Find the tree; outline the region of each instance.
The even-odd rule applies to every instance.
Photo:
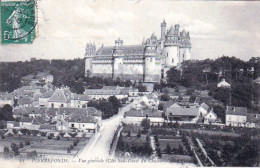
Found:
[[[162,156],[161,149],[159,148],[157,152],[158,153],[158,157],[161,158]]]
[[[130,137],[131,135],[131,131],[129,129],[127,136]]]
[[[36,151],[35,150],[28,153],[27,154],[27,158],[34,158],[38,156],[36,155],[38,155]]]
[[[141,124],[142,128],[143,126],[145,130],[146,128],[146,130],[150,128],[150,120],[147,118],[146,118],[142,120]]]
[[[176,84],[180,84],[181,80],[181,72],[175,68],[173,67],[168,71],[167,72],[167,83],[171,85],[173,88]]]
[[[73,81],[72,87],[71,85],[70,89],[73,93],[82,94],[83,94],[84,90],[85,92],[84,84],[83,83],[79,81],[75,81],[74,83]]]
[[[161,96],[161,100],[164,101],[169,101],[170,99],[169,95],[168,94],[164,94]]]
[[[118,98],[114,96],[110,96],[108,100],[109,102],[113,104],[113,106],[117,109],[119,109],[122,105],[119,99],[116,99]]]
[[[225,110],[222,106],[218,105],[214,105],[216,106],[213,106],[213,110],[215,114],[216,114],[219,119],[221,119],[222,122],[225,123]]]
[[[0,120],[10,121],[14,121],[13,115],[12,108],[9,104],[4,105],[1,109],[0,107]]]
[[[141,137],[141,130],[139,128],[138,132],[137,137]]]
[[[30,141],[28,140],[26,140],[25,143],[25,145],[30,145]]]
[[[4,154],[6,157],[9,156],[10,152],[10,149],[9,148],[5,146],[4,149]]]
[[[138,88],[139,92],[147,92],[147,87],[143,85],[140,85],[136,88]]]
[[[158,108],[158,110],[163,110],[163,104],[161,103],[159,103]]]
[[[173,125],[174,128],[180,128],[180,125],[177,120]]]
[[[183,148],[181,144],[179,144],[178,150],[178,154],[182,155],[184,151],[183,152]]]
[[[19,147],[19,148],[23,148],[24,146],[22,142],[20,142]]]
[[[11,148],[14,153],[14,155],[19,155],[19,148],[17,144],[13,143],[11,144]]]

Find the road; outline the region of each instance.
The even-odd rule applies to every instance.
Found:
[[[105,158],[109,156],[110,145],[112,141],[114,134],[117,128],[121,122],[122,118],[123,118],[124,112],[130,110],[132,104],[131,103],[125,106],[126,107],[121,108],[118,114],[108,119],[104,120],[102,120],[102,129],[92,137],[90,141],[84,146],[83,150],[79,152],[79,154],[75,157],[78,157],[84,159],[88,159]]]

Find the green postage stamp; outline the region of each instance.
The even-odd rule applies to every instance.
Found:
[[[19,44],[32,43],[36,36],[36,30],[35,30],[37,22],[35,18],[35,12],[36,4],[34,0],[25,0],[23,1],[2,1],[1,4],[1,43],[4,44]]]

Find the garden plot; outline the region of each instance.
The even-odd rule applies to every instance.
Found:
[[[178,149],[177,148],[179,147],[179,144],[182,144],[182,139],[159,139],[159,142],[161,150],[163,150],[163,152],[166,148],[168,143],[170,145],[171,149],[174,148]]]

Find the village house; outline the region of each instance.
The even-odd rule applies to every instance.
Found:
[[[227,106],[226,111],[225,117],[226,121],[226,125],[229,126],[229,125],[238,127],[241,126],[245,126],[247,119],[247,108],[245,107],[239,107],[231,106]]]
[[[171,100],[169,101],[160,101],[159,105],[160,103],[163,107],[163,111],[166,111],[167,108],[174,107],[181,107],[179,104]]]
[[[68,87],[64,87],[66,88],[57,88],[53,93],[52,91],[44,93],[39,99],[39,106],[43,107],[54,108],[61,108],[59,107],[66,108],[81,108],[86,107],[88,102],[91,98],[89,96],[81,94],[76,94],[72,93]]]
[[[5,93],[7,94],[0,95],[0,107],[2,107],[7,104],[11,106],[15,105],[14,104],[14,97],[12,95]]]
[[[214,112],[212,108],[205,116],[204,119],[204,123],[206,123],[207,124],[216,122],[217,118],[217,116]]]
[[[202,103],[199,108],[200,115],[202,116],[206,116],[208,113],[210,109],[208,105],[204,103]]]
[[[177,121],[181,123],[196,123],[198,121],[199,115],[199,109],[197,108],[191,108],[175,107],[171,107],[166,109],[165,114],[166,115],[168,120]]]
[[[43,119],[44,118],[38,117],[34,118],[28,117],[22,117],[19,122],[19,125],[20,129],[36,130],[39,130],[40,129],[40,125],[45,123],[48,122]]]
[[[69,121],[73,118],[77,118],[86,116],[90,116],[94,119],[95,123],[94,124],[96,128],[94,129],[99,129],[102,125],[102,113],[101,111],[96,109],[93,107],[90,107],[86,108],[50,108],[46,110],[46,117],[48,117],[51,121],[56,123],[56,130],[61,131],[67,131],[71,128],[77,129],[77,127],[71,127],[71,124],[70,126]],[[93,123],[89,123],[91,124],[84,124],[84,129],[93,129]],[[79,126],[82,124],[75,124],[77,123],[75,122],[79,120],[73,120],[75,125]],[[85,119],[84,122],[87,121]],[[79,121],[81,123],[83,121]],[[80,117],[75,117],[78,116]]]
[[[164,119],[162,115],[163,113],[159,111],[155,111],[139,109],[130,109],[129,111],[125,112],[124,116],[124,120],[122,120],[126,123],[134,123],[139,124],[141,123],[143,119],[147,118],[149,119],[151,123],[161,123],[165,120]]]
[[[18,103],[17,101],[18,106],[22,107],[26,107],[33,106],[33,104],[32,100],[28,97],[24,97],[22,98],[18,98]]]
[[[158,97],[154,94],[151,94],[143,96],[142,95],[141,99],[137,100],[134,100],[132,106],[130,107],[137,109],[141,109],[146,108],[150,110],[158,110],[159,102],[159,101]]]
[[[14,108],[13,111],[13,117],[15,118],[28,117],[33,118],[42,116],[42,111],[45,110],[38,107],[17,107],[19,108]]]
[[[74,128],[81,132],[88,132],[93,133],[97,132],[99,128],[97,120],[92,116],[90,115],[74,115],[71,117],[69,117],[68,124],[69,124],[69,128],[74,129]]]
[[[135,97],[139,94],[138,89],[137,90],[131,87],[127,87],[111,86],[104,86],[103,88],[99,89],[85,89],[85,90],[84,94],[89,96],[91,100],[92,99],[107,99],[112,96],[114,96],[118,98],[119,99],[128,98],[129,96],[131,97]]]
[[[247,113],[247,118],[246,127],[253,128],[260,128],[260,114],[254,113]]]

